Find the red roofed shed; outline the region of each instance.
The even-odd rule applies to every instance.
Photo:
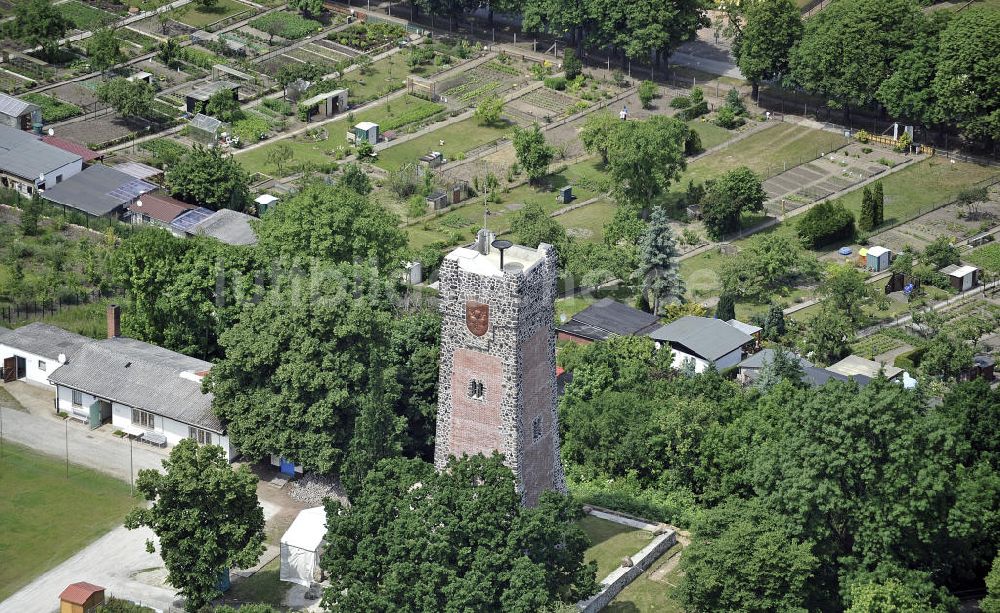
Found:
[[[105,603],[105,588],[85,582],[78,582],[68,586],[60,595],[60,613],[93,613],[98,606]]]
[[[43,135],[41,140],[45,143],[73,154],[81,156],[84,163],[90,163],[102,155],[80,144],[64,139],[55,136]]]
[[[182,202],[163,193],[155,192],[142,195],[137,202],[129,205],[128,209],[133,217],[133,223],[141,223],[160,222],[160,224],[168,224],[175,220],[178,216],[187,211],[196,208],[192,205]]]

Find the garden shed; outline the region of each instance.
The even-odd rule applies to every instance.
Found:
[[[379,128],[378,124],[371,122],[360,122],[354,126],[352,130],[354,143],[365,141],[374,145],[378,142]]]
[[[866,268],[873,272],[880,272],[888,269],[890,265],[891,253],[889,249],[879,246],[874,246],[867,249],[866,258]]]
[[[344,89],[339,89],[316,95],[301,103],[305,108],[312,109],[314,106],[316,111],[310,110],[309,117],[310,119],[314,114],[324,118],[332,117],[346,110],[348,105],[348,90]]]
[[[225,129],[225,124],[221,121],[213,117],[198,113],[191,120],[189,124],[189,134],[193,140],[206,144],[215,144]]]
[[[942,269],[940,271],[948,276],[951,286],[959,292],[963,292],[972,289],[978,285],[978,281],[979,269],[973,266],[965,265],[957,266],[953,265]]]
[[[0,92],[0,124],[20,130],[28,130],[32,128],[32,112],[40,112],[40,106]]]
[[[77,582],[67,586],[60,595],[60,613],[90,613],[96,610],[98,606],[105,604],[105,588],[86,582]]]
[[[315,581],[319,581],[321,572],[319,567],[321,551],[326,532],[326,515],[325,508],[321,506],[301,510],[280,541],[280,580],[308,587]]]
[[[279,199],[271,194],[260,194],[255,200],[257,207],[257,215],[260,216],[264,215]]]

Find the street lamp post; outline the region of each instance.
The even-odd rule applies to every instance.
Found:
[[[134,496],[134,476],[133,453],[133,440],[131,435],[128,435],[129,441],[130,463],[130,495]]]

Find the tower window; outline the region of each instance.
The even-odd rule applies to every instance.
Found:
[[[468,382],[468,397],[474,399],[480,400],[484,399],[485,391],[484,383],[480,380],[473,379]]]
[[[532,438],[533,442],[538,441],[542,436],[542,416],[538,416],[533,419],[532,425]]]

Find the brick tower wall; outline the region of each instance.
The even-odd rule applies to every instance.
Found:
[[[525,272],[505,272],[502,276],[481,275],[462,269],[456,260],[445,258],[440,271],[441,310],[443,318],[435,463],[440,470],[452,455],[500,452],[515,475],[526,504],[533,504],[542,491],[553,489],[565,492],[565,479],[559,456],[555,358],[554,300],[556,289],[557,261],[554,249],[544,245],[539,248],[544,258]],[[466,319],[466,305],[470,301],[489,305],[489,327],[483,336],[477,337],[469,331]],[[483,398],[469,398],[469,380],[483,381]]]

